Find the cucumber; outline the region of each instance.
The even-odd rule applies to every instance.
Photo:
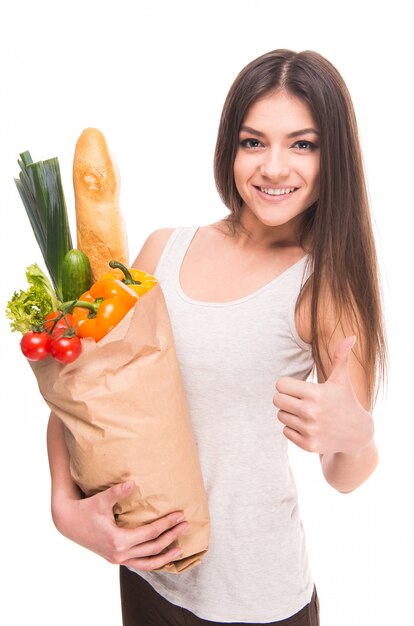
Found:
[[[62,270],[62,292],[63,300],[66,301],[77,299],[85,292],[88,291],[92,283],[92,275],[90,263],[88,258],[81,250],[75,249],[71,249],[66,254],[63,261]]]

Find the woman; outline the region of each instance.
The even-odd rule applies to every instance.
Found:
[[[231,88],[222,113],[215,155],[215,174],[218,190],[231,215],[208,227],[159,230],[149,236],[134,265],[155,274],[160,280],[169,310],[209,501],[211,528],[210,548],[201,565],[177,576],[154,571],[178,556],[169,546],[187,527],[178,512],[138,530],[117,529],[111,512],[114,503],[131,492],[132,484],[118,485],[91,498],[82,499],[70,477],[61,424],[52,415],[49,428],[53,516],[60,532],[120,566],[124,625],[258,623],[309,625],[319,624],[318,601],[308,562],[295,485],[287,459],[287,440],[319,456],[324,477],[337,490],[348,493],[365,481],[374,470],[378,460],[372,415],[378,375],[384,372],[386,354],[376,259],[355,117],[347,88],[335,68],[317,53],[277,50],[259,57],[242,70]],[[306,381],[314,369],[318,382]]]

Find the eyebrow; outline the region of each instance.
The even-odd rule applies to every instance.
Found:
[[[315,134],[319,136],[320,134],[316,129],[312,128],[305,128],[288,134],[287,137],[292,138],[300,136],[307,134]],[[242,126],[239,132],[247,132],[255,135],[259,137],[265,137],[265,133],[259,131],[247,126]]]

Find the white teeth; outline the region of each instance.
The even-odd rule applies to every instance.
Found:
[[[275,189],[269,188],[264,188],[260,187],[261,191],[269,195],[280,195],[287,194],[294,191],[296,189],[294,188]]]

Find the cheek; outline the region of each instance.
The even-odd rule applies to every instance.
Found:
[[[236,156],[233,168],[233,173],[236,186],[239,192],[243,187],[247,180],[250,176],[250,172],[249,163],[247,159],[243,158],[244,155],[240,154]]]
[[[240,193],[240,189],[243,178],[243,173],[242,160],[236,156],[233,167],[233,174],[236,187]]]
[[[307,179],[312,190],[312,196],[316,196],[315,200],[319,195],[320,168],[319,167],[319,158],[318,160],[310,164],[306,174]]]

